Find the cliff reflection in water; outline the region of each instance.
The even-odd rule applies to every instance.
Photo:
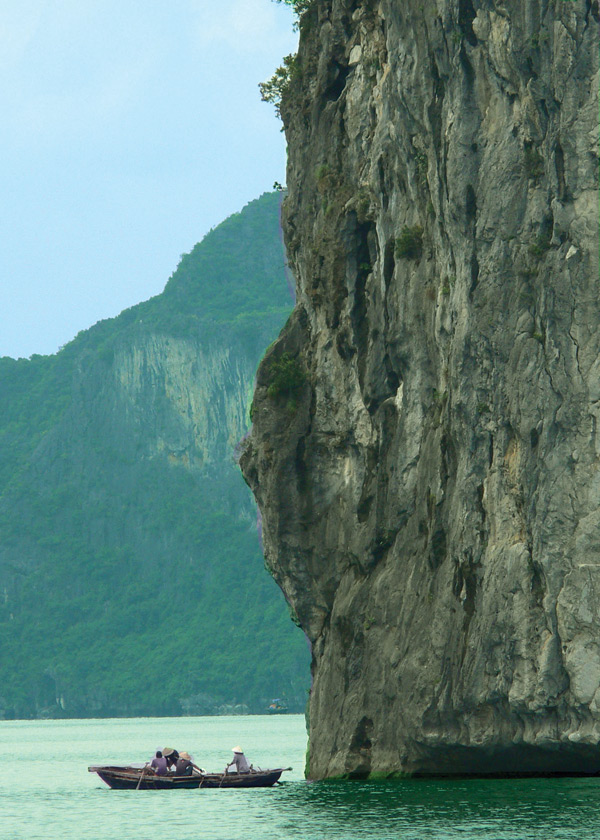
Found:
[[[471,840],[515,840],[539,840],[546,837],[583,840],[597,836],[597,827],[600,821],[600,780],[592,779],[483,780],[412,780],[391,782],[317,782],[305,784],[291,783],[280,788],[274,803],[282,824],[294,835],[309,840],[320,838],[368,838],[372,840],[387,840],[392,837],[417,839],[467,837]],[[304,834],[297,834],[300,821]]]

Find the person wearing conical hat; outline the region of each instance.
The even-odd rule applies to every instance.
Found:
[[[190,754],[183,750],[179,755],[176,765],[175,769],[175,773],[177,776],[186,775],[193,775],[193,765]]]
[[[249,765],[241,747],[238,745],[232,749],[233,755],[233,760],[226,767],[225,772],[229,772],[229,768],[235,767],[235,769],[230,772],[245,773],[250,772],[251,766]]]
[[[171,747],[167,747],[162,749],[162,756],[166,759],[169,770],[174,770],[176,766],[179,756],[178,751]]]

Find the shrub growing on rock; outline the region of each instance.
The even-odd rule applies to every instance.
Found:
[[[411,259],[418,259],[422,256],[423,233],[423,229],[419,224],[411,227],[404,226],[399,237],[395,241],[395,256],[398,258]]]
[[[302,386],[306,378],[304,370],[298,359],[292,356],[288,353],[284,353],[280,358],[273,361],[269,368],[269,383],[267,389],[267,393],[270,398],[275,399],[282,395],[291,399]]]

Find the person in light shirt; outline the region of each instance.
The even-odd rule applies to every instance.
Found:
[[[249,765],[241,747],[239,746],[234,747],[232,751],[234,755],[233,760],[225,767],[225,772],[249,773],[252,767]],[[235,769],[230,770],[233,766]]]
[[[158,750],[155,755],[151,762],[151,767],[154,771],[156,775],[166,775],[167,771],[167,760],[163,756],[162,751]]]

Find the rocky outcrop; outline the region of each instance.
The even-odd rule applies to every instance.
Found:
[[[380,0],[315,2],[302,19],[300,47],[281,106],[289,147],[286,241],[298,288],[295,314],[261,365],[254,400],[254,426],[242,459],[244,473],[260,504],[267,561],[313,645],[309,777],[403,773],[597,772],[600,768],[600,307],[598,271],[598,3],[587,0]],[[292,397],[272,386],[278,362],[285,356],[305,372]]]

